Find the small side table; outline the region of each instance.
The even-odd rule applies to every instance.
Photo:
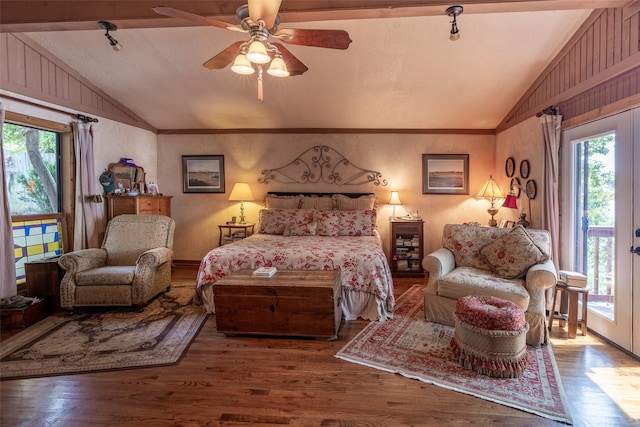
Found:
[[[576,338],[578,323],[581,327],[581,332],[583,336],[587,335],[588,294],[589,290],[586,288],[568,286],[564,281],[558,281],[555,287],[553,300],[549,316],[548,328],[550,332],[555,317],[555,308],[558,292],[566,292],[568,295],[568,334],[569,338]],[[578,319],[578,296],[582,294],[582,315],[581,319]],[[561,316],[559,317],[562,319],[565,317]]]
[[[56,256],[35,261],[30,261],[25,263],[25,271],[27,292],[26,296],[44,298],[46,302],[45,309],[47,315],[61,311],[60,298],[60,283],[64,275],[64,270],[58,264],[59,257]]]
[[[223,239],[227,243],[234,241],[233,230],[239,230],[242,234],[241,239],[245,238],[254,233],[255,223],[248,223],[244,224],[232,224],[218,225],[219,231],[219,246],[223,246]],[[224,234],[223,230],[227,230],[227,235]]]

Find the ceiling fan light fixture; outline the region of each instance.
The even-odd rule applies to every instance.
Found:
[[[246,55],[240,53],[235,59],[231,67],[232,71],[238,74],[247,75],[254,74],[255,70],[248,59]]]
[[[246,55],[247,59],[252,62],[258,64],[265,64],[271,61],[271,59],[267,52],[265,45],[259,40],[253,40],[249,46],[248,51]]]
[[[452,6],[446,9],[446,14],[454,19],[451,22],[452,25],[449,40],[454,41],[460,39],[460,35],[459,30],[457,26],[457,19],[456,21],[457,16],[463,13],[463,7],[458,5],[456,6]]]
[[[288,77],[290,74],[283,59],[280,57],[275,57],[272,61],[267,73],[272,76],[277,77]]]

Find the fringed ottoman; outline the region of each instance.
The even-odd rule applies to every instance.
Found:
[[[461,365],[481,374],[501,378],[516,378],[525,370],[528,363],[528,357],[526,349],[526,334],[529,328],[523,310],[513,302],[490,296],[477,296],[473,295],[459,298],[456,305],[455,316],[455,334],[450,345]]]

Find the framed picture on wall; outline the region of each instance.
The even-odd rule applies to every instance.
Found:
[[[423,154],[423,194],[456,194],[465,195],[469,194],[469,154]]]
[[[225,193],[225,187],[224,160],[224,155],[182,155],[183,175],[183,193]]]

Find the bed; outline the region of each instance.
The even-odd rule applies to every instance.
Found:
[[[287,195],[281,193],[267,195],[264,208],[260,211],[257,231],[253,236],[210,250],[202,260],[198,271],[196,301],[203,303],[208,313],[215,312],[214,298],[216,282],[230,273],[242,269],[253,269],[263,266],[274,266],[278,269],[323,270],[340,270],[342,291],[341,305],[344,319],[351,320],[359,318],[383,321],[392,318],[395,301],[390,270],[376,227],[375,197],[371,194],[307,195]]]

